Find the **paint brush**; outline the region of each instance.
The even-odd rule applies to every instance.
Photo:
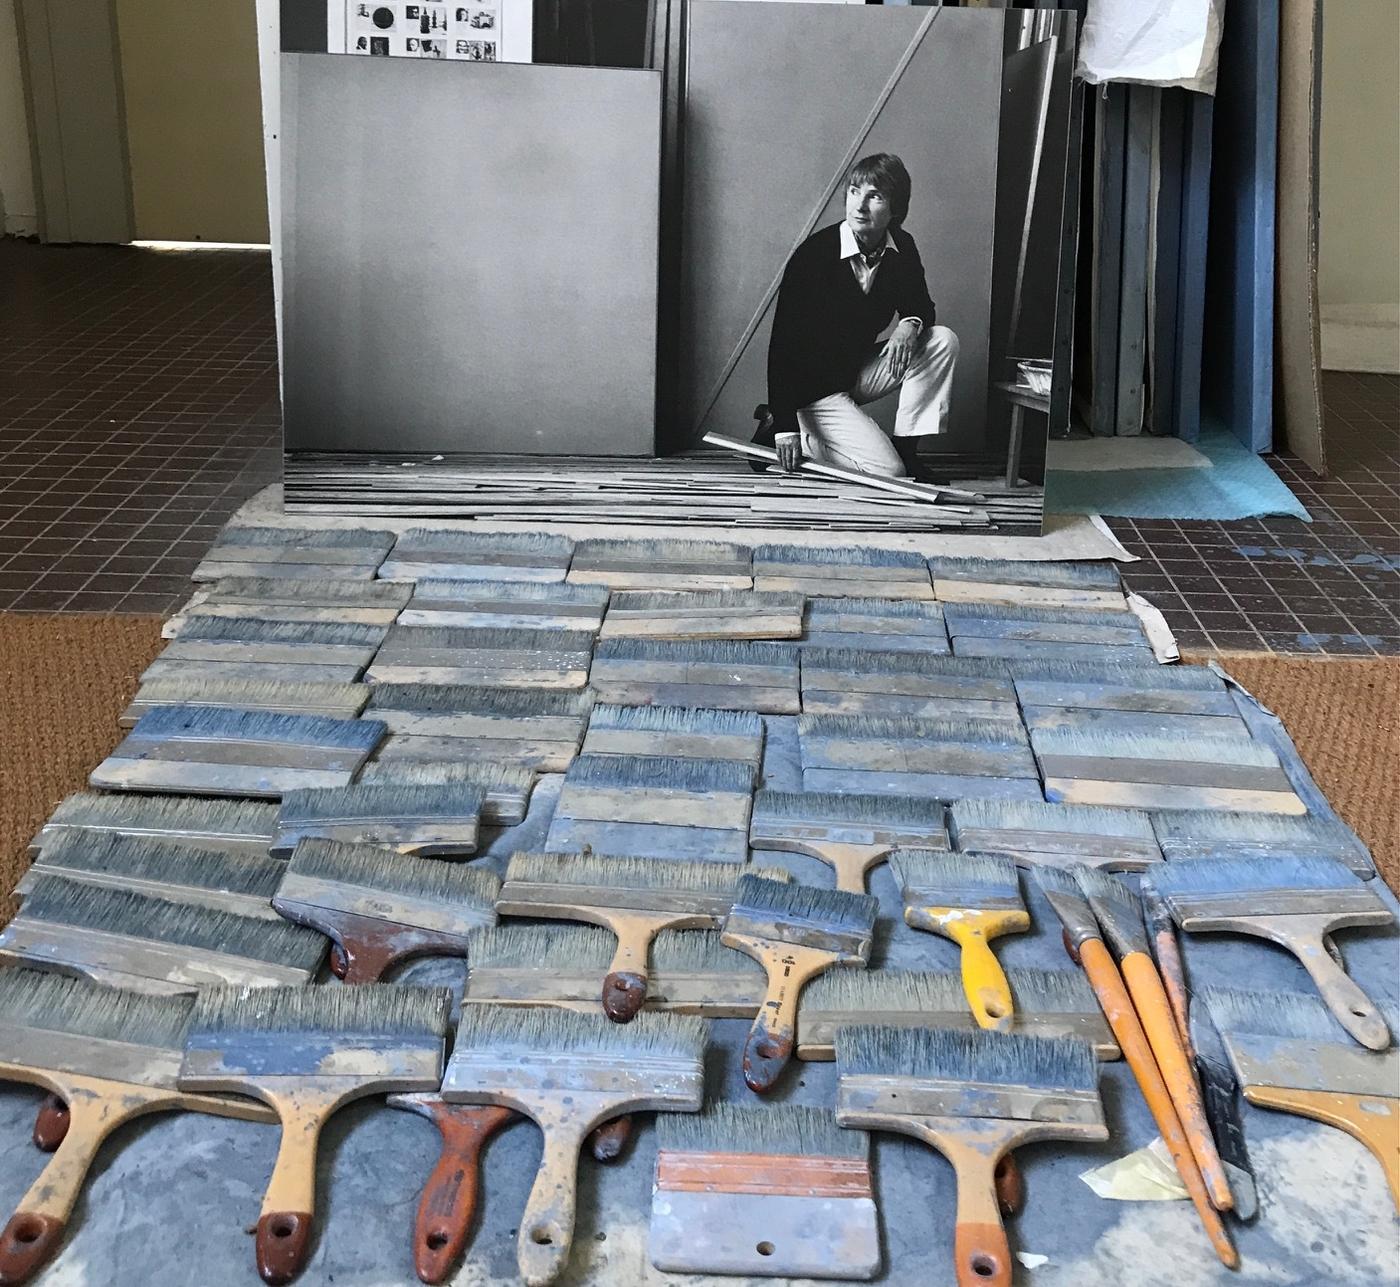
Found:
[[[1004,658],[1014,666],[1041,661],[1109,661],[1154,667],[1155,657],[1141,623],[1134,613],[1122,610],[1033,606],[979,602],[944,604],[944,616],[954,655]]]
[[[374,983],[403,961],[422,955],[465,956],[471,930],[495,923],[494,902],[501,885],[494,873],[462,864],[435,862],[370,846],[309,837],[295,847],[271,904],[284,918],[329,936],[337,945],[345,967],[335,972],[350,983]]]
[[[294,622],[248,618],[193,617],[140,676],[143,684],[158,680],[210,681],[236,679],[288,682],[352,683],[357,681],[385,637],[388,627],[340,622]]]
[[[1290,951],[1309,973],[1322,998],[1341,1025],[1363,1046],[1379,1051],[1391,1044],[1390,1028],[1366,994],[1326,950],[1325,941],[1339,928],[1393,925],[1395,917],[1377,893],[1338,860],[1316,857],[1259,859],[1194,860],[1164,864],[1152,882],[1162,896],[1184,932],[1234,932],[1263,938]]]
[[[769,714],[797,714],[800,709],[798,650],[790,643],[723,640],[689,641],[631,639],[601,639],[595,651],[589,682],[599,701],[620,705],[660,705],[708,709],[743,710]]]
[[[1400,1055],[1392,1045],[1379,1052],[1358,1050],[1324,1004],[1308,993],[1205,988],[1202,993],[1249,1103],[1303,1116],[1342,1129],[1366,1146],[1381,1164],[1394,1201],[1400,1210]],[[1386,1008],[1389,1025],[1400,1026],[1400,1011],[1392,1001]]]
[[[180,614],[187,620],[196,616],[257,618],[267,620],[300,621],[333,621],[385,626],[392,624],[409,600],[410,588],[380,580],[353,580],[337,578],[228,577],[208,585]]]
[[[643,1014],[626,1026],[568,1012],[468,1007],[463,1013],[442,1087],[443,1098],[452,1103],[490,1104],[511,1108],[534,1119],[543,1134],[543,1154],[536,1180],[521,1218],[517,1257],[521,1278],[532,1287],[553,1282],[567,1267],[574,1237],[578,1155],[588,1133],[616,1116],[638,1111],[695,1112],[703,1100],[703,1058],[708,1027],[702,1019]]]
[[[687,591],[749,589],[752,583],[750,550],[736,544],[671,538],[654,539],[590,539],[577,543],[567,578],[570,584],[604,584],[614,589]]]
[[[267,853],[276,826],[277,806],[268,802],[169,796],[116,795],[83,792],[67,795],[28,846],[34,856],[52,840],[67,834],[146,836],[211,849],[261,856]]]
[[[945,557],[936,557],[926,560],[937,598],[945,602],[975,602],[1020,604],[1028,606],[1126,608],[1118,570],[1110,564],[1045,562]]]
[[[348,529],[317,529],[227,525],[191,576],[195,582],[216,581],[231,577],[271,577],[315,580],[342,579],[374,580],[376,570],[394,543],[394,534],[386,530]]]
[[[1011,1253],[1000,1210],[995,1177],[996,1165],[1017,1147],[1037,1141],[1100,1142],[1109,1137],[1099,1093],[1097,1063],[1089,1043],[1070,1038],[1040,1038],[997,1033],[856,1026],[839,1028],[835,1041],[839,1076],[835,1118],[842,1127],[899,1132],[938,1150],[953,1166],[957,1179],[955,1265],[958,1287],[986,1284],[1009,1287],[1013,1279]]]
[[[446,529],[412,528],[399,535],[378,573],[381,579],[395,581],[423,581],[434,579],[555,583],[563,582],[575,544],[568,536],[531,532],[468,532]]]
[[[943,806],[939,802],[891,795],[809,792],[793,793],[761,789],[754,798],[748,841],[752,849],[799,853],[817,859],[835,871],[837,889],[848,893],[866,893],[866,878],[870,869],[898,849],[945,850],[949,847]]]
[[[159,996],[192,992],[211,985],[237,983],[253,986],[302,985],[311,981],[325,957],[327,942],[320,934],[265,918],[126,889],[94,885],[54,876],[40,876],[26,894],[19,912],[0,933],[0,960],[84,976],[95,981]]]
[[[763,544],[753,551],[754,588],[765,591],[790,591],[816,596],[866,596],[904,600],[931,600],[934,596],[925,560],[914,552],[848,546],[837,548],[782,544]]]
[[[359,715],[369,695],[369,687],[358,683],[298,682],[180,676],[145,681],[119,718],[122,727],[132,727],[144,715],[157,707],[190,706],[352,719]]]
[[[807,982],[835,965],[864,968],[869,962],[878,902],[872,896],[818,889],[743,875],[724,925],[721,942],[750,956],[763,966],[769,981],[762,1009],[751,1027],[744,1049],[743,1067],[746,1084],[758,1094],[771,1089],[793,1054],[799,998]]]
[[[477,852],[480,818],[485,800],[485,788],[460,781],[429,783],[388,782],[365,785],[357,782],[343,787],[291,790],[283,793],[276,834],[270,851],[277,857],[286,857],[302,839],[314,838],[377,846],[420,857],[464,857]]]
[[[1376,873],[1368,851],[1355,834],[1339,820],[1311,814],[1300,816],[1226,812],[1213,810],[1154,811],[1153,824],[1165,858],[1172,862],[1194,859],[1289,858],[1316,858],[1341,859],[1360,879],[1371,879]]]
[[[1118,876],[1083,866],[1071,870],[1116,957],[1132,1001],[1189,1142],[1213,1205],[1219,1210],[1229,1210],[1233,1201],[1225,1171],[1212,1137],[1192,1067],[1185,1050],[1167,992],[1151,956],[1141,903],[1135,891]]]
[[[948,938],[958,945],[966,998],[979,1027],[1009,1032],[1014,1018],[1014,1001],[1004,972],[989,943],[995,937],[1029,930],[1031,921],[1022,898],[1016,864],[1008,859],[907,849],[891,857],[891,865],[900,884],[906,925]]]
[[[1150,816],[1143,811],[1082,805],[1048,804],[1044,802],[969,798],[952,802],[949,813],[950,826],[960,851],[1011,859],[1023,867],[1083,864],[1117,870],[1141,870],[1162,861]]]
[[[1201,1173],[1152,1050],[1117,965],[1103,941],[1100,926],[1079,883],[1071,873],[1051,867],[1037,867],[1034,878],[1062,924],[1066,951],[1079,963],[1095,993],[1217,1257],[1229,1268],[1238,1266],[1238,1254],[1218,1211],[1213,1207]]]
[[[762,759],[764,731],[762,717],[751,711],[708,710],[663,706],[635,707],[599,705],[591,710],[583,745],[583,755],[637,755],[737,761],[750,765],[756,777]]]
[[[524,581],[485,581],[469,579],[425,579],[413,586],[413,598],[398,619],[402,625],[512,628],[538,630],[599,631],[610,598],[607,587]]]
[[[835,1033],[842,1026],[864,1024],[885,1027],[940,1028],[970,1032],[979,1026],[969,1008],[960,972],[911,972],[877,969],[862,971],[834,971],[820,976],[804,992],[798,1015],[797,1055],[805,1061],[829,1061],[835,1057]],[[1079,971],[1008,970],[1014,1017],[1011,1031],[1020,1035],[1054,1037],[1073,1036],[1090,1042],[1100,1060],[1117,1059],[1121,1053],[1106,1023],[1094,993]]]
[[[664,1272],[829,1278],[868,1280],[880,1272],[881,1256],[868,1134],[839,1128],[830,1109],[787,1104],[747,1108],[719,1102],[694,1115],[664,1114],[658,1122],[658,1146],[648,1246],[651,1263]]]
[[[630,1021],[642,1007],[648,990],[648,948],[659,931],[667,929],[716,929],[725,921],[745,868],[739,863],[689,862],[589,854],[518,853],[511,858],[495,908],[502,915],[574,920],[601,926],[616,936],[617,947],[601,988],[602,1005],[608,1017],[619,1024]]]
[[[389,761],[371,761],[361,770],[356,780],[357,785],[430,785],[457,784],[480,788],[485,792],[480,814],[482,825],[501,827],[512,826],[524,821],[535,782],[535,774],[532,770],[511,764],[499,764],[486,761],[459,763]]]
[[[804,656],[809,648],[856,650],[870,652],[948,656],[951,651],[940,603],[924,600],[865,597],[839,598],[814,597],[808,600],[803,617]]]
[[[178,1079],[180,1089],[249,1095],[273,1108],[281,1122],[281,1144],[256,1227],[256,1262],[261,1277],[272,1285],[290,1282],[302,1271],[310,1249],[315,1203],[316,1161],[320,1131],[334,1112],[356,1099],[388,1092],[436,1091],[442,1077],[451,998],[447,989],[369,984],[363,987],[215,988],[199,994],[190,1023]]]
[[[19,1203],[0,1235],[0,1283],[26,1282],[57,1252],[88,1174],[104,1141],[126,1122],[153,1113],[186,1110],[253,1121],[273,1121],[265,1108],[241,1097],[185,1093],[176,1088],[176,1078],[194,997],[154,997],[62,976],[23,969],[3,969],[0,978],[0,1079],[40,1086],[65,1105],[64,1131],[54,1143],[55,1155]]]
[[[339,719],[187,706],[158,708],[143,716],[120,744],[90,775],[90,785],[103,789],[277,798],[285,791],[303,787],[346,786],[383,737],[386,725],[374,719]]]
[[[856,648],[825,648],[803,645],[801,669],[803,713],[934,718],[975,718],[1020,720],[1015,691],[1005,662],[995,659],[947,657],[930,653],[874,652]]]
[[[496,687],[581,689],[587,684],[594,637],[590,631],[536,630],[504,628],[394,625],[366,671],[367,683],[456,684]]]
[[[614,591],[601,630],[601,638],[636,638],[686,640],[800,639],[803,634],[804,595],[789,593],[758,593],[748,590],[719,590],[685,593],[666,591]]]

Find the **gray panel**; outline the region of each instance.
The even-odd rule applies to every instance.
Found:
[[[686,192],[681,392],[684,424],[695,431],[725,367],[847,153],[897,152],[909,167],[915,188],[907,224],[924,260],[940,322],[959,332],[961,348],[948,450],[980,446],[987,402],[987,347],[1003,30],[1003,16],[942,9],[867,134],[861,129],[929,12],[917,9],[783,3],[750,4],[735,0],[694,0],[690,7],[685,155]],[[704,420],[703,429],[745,434],[754,404],[764,400],[771,305]],[[821,228],[842,218],[843,191],[837,190],[813,226]],[[893,420],[893,397],[870,409],[881,422]]]
[[[287,449],[649,455],[654,440],[660,99],[660,73],[313,55],[283,55],[284,413]]]

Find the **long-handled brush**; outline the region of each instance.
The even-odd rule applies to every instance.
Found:
[[[1389,1026],[1363,990],[1327,952],[1324,941],[1341,928],[1390,925],[1396,919],[1379,895],[1338,860],[1323,858],[1228,859],[1169,862],[1153,873],[1153,885],[1166,901],[1179,927],[1186,932],[1233,932],[1264,938],[1292,952],[1310,975],[1324,1001],[1343,1028],[1365,1047],[1382,1051],[1392,1042]]]
[[[614,591],[602,627],[600,638],[636,638],[682,640],[774,640],[802,638],[804,596],[790,593],[758,593],[748,590],[715,590],[696,593]]]
[[[1309,859],[1314,858],[1341,859],[1361,879],[1371,879],[1376,868],[1365,846],[1351,830],[1337,819],[1312,814],[1297,816],[1203,810],[1155,811],[1152,822],[1166,860],[1263,858]]]
[[[256,1258],[259,1274],[272,1285],[289,1282],[301,1272],[309,1251],[315,1201],[315,1169],[320,1130],[333,1113],[353,1100],[376,1094],[436,1090],[442,1078],[451,999],[447,989],[370,984],[359,988],[211,989],[199,994],[189,1026],[178,1082],[181,1089],[249,1095],[273,1108],[281,1122],[281,1144],[257,1225]]]
[[[768,714],[797,714],[800,709],[798,650],[792,643],[723,640],[689,641],[631,639],[601,639],[595,652],[589,682],[599,701],[621,705],[661,705],[708,709],[745,710]]]
[[[607,587],[523,581],[483,581],[467,579],[421,580],[414,586],[412,599],[397,620],[406,626],[443,626],[598,632],[610,597]]]
[[[604,1012],[615,1022],[627,1023],[641,1008],[647,996],[649,947],[658,932],[667,929],[718,929],[730,911],[744,867],[738,863],[689,862],[587,854],[518,853],[511,858],[496,906],[501,915],[576,920],[604,927],[617,936],[616,952],[600,989]]]
[[[604,584],[614,589],[695,591],[751,588],[752,581],[750,550],[734,544],[677,539],[618,540],[613,539],[591,539],[577,543],[567,578],[570,584]]]
[[[1400,1053],[1392,1046],[1380,1052],[1358,1050],[1318,998],[1301,993],[1207,988],[1202,993],[1249,1103],[1310,1118],[1344,1130],[1365,1145],[1381,1163],[1393,1200],[1400,1210]],[[1393,1002],[1387,1007],[1387,1021],[1400,1032],[1400,1012]]]
[[[751,849],[800,853],[817,859],[835,870],[837,890],[853,893],[866,893],[866,877],[870,869],[898,849],[947,850],[948,840],[943,806],[936,801],[887,795],[863,795],[820,792],[796,793],[761,790],[755,795],[748,839]]]
[[[752,875],[741,876],[735,900],[723,926],[722,943],[750,955],[763,966],[769,981],[762,1009],[752,1025],[744,1049],[743,1068],[746,1084],[758,1094],[771,1089],[793,1054],[799,999],[807,982],[836,965],[864,968],[869,962],[878,901],[870,896],[786,884]]]
[[[585,755],[637,755],[738,761],[749,765],[756,775],[761,764],[764,742],[763,718],[751,711],[705,710],[664,706],[635,707],[598,705],[590,713],[582,750]]]
[[[485,793],[480,813],[481,824],[499,827],[513,826],[523,821],[527,813],[536,775],[530,769],[511,764],[500,764],[487,761],[458,763],[418,762],[391,759],[367,763],[356,778],[356,785],[435,785],[456,784],[479,788]]]
[[[440,579],[550,583],[562,582],[567,572],[574,543],[566,536],[532,532],[480,533],[416,527],[400,534],[378,573],[381,579],[397,581]]]
[[[36,878],[14,919],[0,932],[0,960],[82,975],[95,981],[158,995],[192,992],[211,985],[234,983],[251,986],[302,985],[311,981],[325,956],[327,941],[321,934],[268,919],[121,888],[99,886],[53,876]]]
[[[645,1014],[624,1027],[599,1018],[557,1011],[468,1008],[462,1015],[442,1088],[443,1098],[452,1103],[495,1104],[531,1116],[543,1133],[543,1158],[521,1221],[517,1255],[521,1277],[532,1287],[554,1281],[568,1264],[574,1235],[578,1152],[593,1128],[617,1116],[637,1111],[695,1112],[703,1100],[703,1057],[708,1027],[703,1019]]]
[[[22,1199],[0,1235],[0,1282],[17,1285],[34,1275],[57,1251],[88,1173],[103,1142],[124,1123],[150,1113],[185,1110],[256,1121],[272,1120],[262,1106],[237,1096],[186,1094],[175,1085],[193,997],[155,997],[26,969],[4,969],[0,979],[0,1079],[40,1086],[70,1105],[56,1154]]]
[[[385,626],[392,624],[410,599],[410,587],[382,581],[271,577],[228,577],[211,584],[181,611],[186,620],[199,616],[292,621],[333,621]]]
[[[371,580],[395,540],[391,531],[358,529],[338,530],[279,527],[227,526],[192,574],[195,582],[215,581],[231,577],[275,577],[319,580],[336,579]]]
[[[464,956],[471,930],[495,923],[494,902],[501,885],[494,873],[459,864],[434,862],[369,846],[309,838],[296,846],[271,904],[286,919],[319,931],[335,941],[345,966],[335,971],[351,983],[375,982],[404,960],[423,955]]]
[[[949,820],[959,851],[1010,859],[1025,867],[1083,864],[1119,870],[1141,870],[1160,863],[1162,856],[1155,838],[1152,818],[1143,811],[1103,807],[989,799],[965,799],[952,802]]]
[[[880,1272],[881,1253],[867,1134],[838,1128],[830,1109],[772,1103],[757,1109],[710,1103],[700,1115],[664,1115],[658,1124],[658,1149],[649,1236],[651,1264],[666,1272],[857,1279],[868,1280]]]
[[[385,725],[374,719],[336,719],[184,706],[157,708],[141,718],[118,747],[90,774],[90,785],[105,789],[275,798],[291,788],[346,786],[385,734]]]
[[[1017,865],[1008,859],[907,849],[891,857],[891,863],[901,887],[906,925],[943,936],[958,944],[966,998],[979,1027],[1009,1032],[1014,1018],[1014,1001],[1004,972],[989,943],[993,938],[1030,929],[1030,918],[1022,899]]]
[[[803,646],[801,668],[803,713],[931,718],[978,718],[1020,721],[1015,691],[1005,662],[995,659],[947,657],[928,653],[876,652],[855,648],[824,648]]]
[[[143,683],[159,680],[180,679],[192,681],[242,679],[266,681],[348,683],[358,680],[387,634],[388,627],[344,622],[294,622],[248,618],[194,617],[142,674]]]
[[[1203,1177],[1213,1205],[1220,1210],[1230,1209],[1233,1201],[1227,1177],[1215,1144],[1171,1004],[1151,954],[1141,906],[1137,893],[1120,878],[1096,869],[1084,867],[1071,869],[1118,961],[1120,970]]]
[[[1001,603],[1063,607],[1127,608],[1117,568],[1109,564],[1040,562],[970,558],[936,557],[926,561],[936,595],[942,602]]]
[[[390,782],[288,791],[283,794],[277,832],[270,852],[279,857],[287,856],[302,839],[317,838],[356,844],[374,845],[421,857],[462,857],[477,852],[480,820],[485,800],[485,788],[456,781],[431,783]]]
[[[266,854],[276,827],[277,805],[266,802],[167,796],[116,795],[84,792],[67,795],[28,846],[34,856],[53,839],[68,834],[145,836],[189,844],[195,847],[262,856]]]
[[[798,1017],[797,1054],[804,1061],[829,1061],[835,1057],[835,1034],[839,1027],[863,1024],[884,1027],[940,1028],[970,1032],[979,1026],[968,1005],[961,975],[957,972],[909,972],[881,969],[862,971],[834,971],[815,979],[803,995]],[[1014,1008],[1014,1034],[1053,1037],[1073,1036],[1090,1042],[1100,1060],[1116,1059],[1121,1055],[1094,993],[1079,971],[1022,970],[1007,971]]]
[[[1178,1115],[1115,961],[1102,940],[1102,932],[1088,900],[1073,874],[1052,867],[1037,867],[1034,878],[1063,925],[1066,946],[1083,969],[1097,997],[1207,1235],[1220,1261],[1230,1269],[1238,1265],[1238,1255],[1218,1211],[1214,1208]]]
[[[995,1177],[998,1162],[1017,1147],[1037,1141],[1100,1142],[1109,1137],[1099,1093],[1097,1063],[1089,1043],[1072,1038],[1038,1038],[995,1033],[856,1026],[837,1030],[836,1049],[839,1077],[836,1117],[840,1126],[905,1134],[938,1150],[953,1166],[957,1179],[955,1267],[959,1287],[987,1284],[1010,1287],[1012,1276],[1011,1252],[1000,1210]]]
[[[574,631],[394,625],[365,673],[370,683],[457,684],[495,687],[581,689],[587,684],[594,637],[590,631]]]
[[[181,706],[217,707],[224,709],[354,719],[359,715],[369,695],[369,687],[357,683],[301,682],[208,678],[202,677],[178,677],[145,681],[119,718],[122,727],[131,727],[144,715],[158,707]]]

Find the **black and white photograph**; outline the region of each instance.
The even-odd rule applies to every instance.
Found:
[[[468,61],[496,61],[496,51],[497,47],[494,41],[474,41],[458,41],[458,48]]]

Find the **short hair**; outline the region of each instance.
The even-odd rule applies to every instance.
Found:
[[[897,228],[902,226],[908,212],[912,190],[912,183],[907,169],[899,156],[887,153],[876,153],[857,161],[852,168],[848,181],[850,185],[869,184],[881,192],[887,199],[891,208],[891,225]]]

